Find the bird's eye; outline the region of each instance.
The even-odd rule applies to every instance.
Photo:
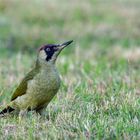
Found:
[[[46,48],[46,51],[49,52],[50,50],[50,48]]]

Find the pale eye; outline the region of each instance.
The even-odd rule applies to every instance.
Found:
[[[46,51],[49,52],[50,50],[50,48],[46,48]]]

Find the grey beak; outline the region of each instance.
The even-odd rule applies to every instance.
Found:
[[[73,42],[73,40],[69,41],[68,41],[62,44],[56,45],[56,49],[61,51],[63,49],[67,46]]]
[[[69,40],[71,41],[68,41],[62,44],[60,44],[60,46],[64,46],[65,47],[72,43],[73,41],[74,40]]]

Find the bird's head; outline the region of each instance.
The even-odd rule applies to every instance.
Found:
[[[46,62],[55,63],[55,62],[57,58],[57,57],[62,50],[67,46],[73,42],[72,40],[70,41],[68,41],[64,43],[60,44],[48,44],[43,46],[39,48],[39,56],[38,54],[39,59],[40,59]]]

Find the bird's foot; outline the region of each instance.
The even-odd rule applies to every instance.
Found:
[[[27,116],[27,110],[21,110],[19,113],[19,121],[20,123],[22,119],[26,116]]]

